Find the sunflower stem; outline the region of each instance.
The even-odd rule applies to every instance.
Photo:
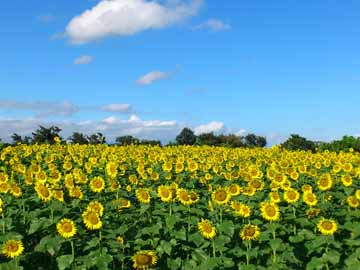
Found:
[[[250,255],[249,257],[250,247],[250,241],[247,241],[246,246],[247,250],[246,255],[246,265],[249,265],[250,261]]]
[[[74,255],[75,252],[74,251],[74,244],[73,240],[70,241],[71,245],[72,257],[74,258],[75,253]]]
[[[216,253],[215,242],[213,238],[212,242],[213,256],[214,257],[216,257]]]
[[[3,220],[2,227],[2,231],[4,235],[5,233],[5,220],[4,213],[2,213],[2,222]]]
[[[187,232],[189,236],[190,230],[190,206],[188,206],[188,225]]]
[[[220,207],[220,224],[222,224],[222,207]]]
[[[170,201],[169,206],[169,216],[173,215],[172,214],[172,204]]]
[[[102,246],[101,242],[102,238],[102,232],[100,228],[99,233],[99,245],[100,253],[102,253]]]

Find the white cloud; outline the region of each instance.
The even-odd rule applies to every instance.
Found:
[[[26,135],[30,135],[41,125],[48,127],[54,125],[62,129],[60,135],[64,138],[68,138],[75,131],[84,133],[88,135],[100,132],[104,134],[108,142],[114,142],[116,137],[126,135],[132,135],[142,139],[158,139],[164,142],[174,139],[181,130],[182,126],[175,121],[149,120],[142,120],[137,116],[133,115],[126,119],[122,119],[115,116],[108,117],[99,121],[91,120],[77,122],[73,121],[45,121],[40,119],[30,118],[26,119],[0,118],[0,137],[5,141],[11,141],[10,134],[17,133],[22,136]]]
[[[89,64],[93,61],[93,57],[88,55],[84,55],[80,56],[74,60],[74,64],[77,65],[82,65]]]
[[[36,117],[40,117],[59,116],[69,117],[78,112],[79,108],[75,105],[70,102],[66,101],[62,102],[55,102],[33,101],[29,102],[10,100],[0,100],[0,109],[7,110],[19,110],[32,111],[36,113]]]
[[[174,24],[179,23],[190,17],[196,15],[202,4],[202,0],[178,1],[172,1],[162,4],[158,1],[136,0],[102,0],[92,8],[73,18],[67,26],[65,31],[72,44],[81,44],[110,36],[123,36],[132,35],[138,32],[153,29],[159,29],[167,27]]]
[[[214,31],[218,31],[227,30],[231,28],[231,26],[218,19],[209,19],[209,20],[194,27],[194,29],[210,29]]]
[[[114,103],[115,104],[110,104],[102,106],[101,108],[103,111],[114,112],[124,113],[128,113],[133,110],[132,109],[130,104],[126,104]]]
[[[194,131],[196,135],[197,135],[205,133],[215,132],[219,132],[223,131],[224,127],[224,123],[223,122],[213,121],[207,124],[200,125],[196,127],[195,127]]]
[[[244,136],[247,132],[247,130],[243,129],[238,130],[235,134],[235,135],[240,136]]]
[[[137,84],[142,85],[147,85],[151,84],[156,81],[159,80],[164,79],[169,77],[171,75],[167,72],[157,71],[152,71],[140,77],[136,82]]]

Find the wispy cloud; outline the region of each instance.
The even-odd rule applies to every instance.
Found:
[[[231,28],[231,26],[218,19],[208,19],[207,21],[200,24],[194,27],[194,29],[198,30],[203,29],[209,29],[215,31],[220,31],[227,30]]]
[[[153,83],[154,82],[159,80],[168,78],[170,75],[170,73],[168,72],[156,71],[152,71],[140,77],[136,82],[139,85],[148,85]]]
[[[65,32],[71,43],[76,44],[83,44],[95,40],[111,36],[128,36],[142,31],[154,29],[161,29],[183,21],[190,17],[195,16],[202,5],[203,0],[198,0],[184,1],[180,0],[174,1],[168,1],[162,4],[158,1],[136,0],[114,0],[110,1],[100,1],[92,8],[73,18],[67,26]]]
[[[130,104],[129,104],[113,103],[115,104],[110,104],[102,106],[101,109],[101,110],[109,112],[127,113],[130,113],[132,110],[132,108]]]
[[[39,101],[29,102],[10,100],[0,100],[0,108],[8,110],[23,110],[32,111],[36,113],[36,117],[40,117],[59,116],[69,117],[78,112],[79,108],[72,103],[67,101],[61,102],[55,102]]]
[[[84,65],[89,64],[93,61],[93,57],[89,55],[84,55],[80,56],[74,60],[74,64],[77,65]]]

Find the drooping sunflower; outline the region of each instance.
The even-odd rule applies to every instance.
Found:
[[[357,208],[359,207],[359,203],[358,199],[354,196],[348,196],[347,198],[347,202],[349,206],[353,208]]]
[[[148,267],[155,266],[157,262],[157,256],[155,251],[147,250],[141,250],[143,251],[139,251],[134,255],[132,257],[133,265],[134,269],[139,269],[146,270],[150,268]]]
[[[212,199],[216,204],[220,205],[224,205],[228,203],[231,198],[231,195],[227,192],[228,191],[224,188],[219,187],[219,188],[212,192]]]
[[[62,218],[57,224],[56,227],[59,234],[64,238],[70,238],[74,236],[76,234],[77,230],[75,223],[71,220],[66,218]]]
[[[212,224],[208,219],[201,219],[200,223],[199,221],[198,224],[198,228],[199,232],[203,235],[204,238],[211,239],[216,236],[216,230],[214,226]]]
[[[295,203],[299,200],[300,196],[299,192],[297,190],[293,189],[289,189],[284,192],[284,200],[289,203]]]
[[[39,183],[36,184],[35,189],[39,198],[45,202],[46,202],[50,201],[52,197],[52,193],[50,189],[44,184],[39,182]]]
[[[157,190],[158,197],[160,197],[161,201],[166,202],[170,202],[172,199],[172,193],[170,187],[164,185],[160,185]]]
[[[248,240],[248,241],[252,240],[256,240],[260,235],[260,228],[256,225],[248,224],[244,226],[240,232],[240,238],[243,240]]]
[[[95,200],[96,201],[91,201],[88,205],[86,209],[86,210],[90,211],[94,211],[95,212],[101,217],[103,215],[104,207],[101,203]]]
[[[316,208],[311,208],[306,211],[306,216],[307,214],[308,218],[313,218],[319,215],[321,211],[320,209]]]
[[[90,189],[94,192],[99,193],[104,190],[105,186],[105,182],[103,178],[99,176],[95,177],[90,181]]]
[[[182,188],[178,188],[177,191],[177,198],[183,205],[188,206],[192,204],[192,202],[188,191]]]
[[[318,230],[324,235],[332,235],[336,232],[337,228],[337,223],[332,219],[328,219],[322,218],[317,225]]]
[[[82,215],[83,221],[87,229],[92,230],[96,230],[102,228],[102,222],[99,216],[95,211],[91,211],[87,210]]]
[[[307,205],[311,206],[315,206],[317,204],[318,200],[315,194],[311,192],[304,192],[303,195],[303,200]]]
[[[144,203],[149,204],[151,199],[151,197],[150,193],[148,189],[140,188],[138,189],[137,189],[135,193],[136,193],[136,196],[138,200],[142,203]]]
[[[12,240],[8,240],[3,244],[2,249],[2,254],[11,259],[15,258],[19,256],[23,253],[24,249],[24,248],[23,244],[21,240],[16,240],[10,239]]]
[[[261,214],[264,219],[271,222],[279,219],[280,215],[279,207],[274,203],[270,202],[262,202],[260,205]]]

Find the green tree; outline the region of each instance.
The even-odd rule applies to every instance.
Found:
[[[196,141],[196,136],[192,130],[186,127],[176,136],[176,141],[178,145],[194,145]]]
[[[265,147],[267,143],[266,138],[261,136],[258,136],[254,134],[250,133],[245,136],[244,139],[245,146],[250,147]]]
[[[212,132],[208,133],[203,133],[197,136],[196,143],[198,145],[206,145],[215,146],[220,144],[220,140],[218,136],[214,135],[214,133]]]
[[[104,144],[106,143],[106,139],[104,135],[102,133],[98,132],[98,133],[90,135],[91,136],[87,136],[87,141],[88,139],[89,144]]]
[[[88,144],[89,142],[88,138],[87,137],[87,136],[82,133],[78,132],[73,132],[72,137],[71,135],[68,139],[72,142],[70,143],[77,144]]]
[[[41,144],[43,143],[54,144],[55,142],[55,137],[59,137],[61,139],[60,135],[59,134],[61,130],[60,128],[56,126],[52,126],[48,128],[45,127],[40,125],[38,129],[33,133],[32,134],[33,138],[32,139],[32,143],[37,143]]]
[[[14,145],[15,144],[19,144],[17,143],[26,144],[30,144],[31,141],[31,137],[27,136],[24,137],[24,138],[20,135],[16,133],[12,133],[14,134],[11,137]]]
[[[295,134],[291,134],[290,138],[288,138],[285,142],[281,144],[282,147],[288,150],[303,150],[307,151],[309,150],[313,152],[315,152],[316,146],[314,142],[306,139],[306,138],[299,136],[301,135]]]
[[[141,145],[150,145],[154,146],[159,145],[157,146],[162,146],[161,141],[159,140],[144,140],[146,139],[142,140],[138,143]]]
[[[126,135],[124,136],[120,136],[115,139],[116,143],[122,146],[130,145],[134,144],[138,144],[139,143],[139,139],[137,139],[137,138],[130,135]]]
[[[354,149],[355,151],[360,152],[360,139],[352,136],[343,136],[341,140],[335,140],[329,143],[321,143],[319,147],[319,150],[327,150],[336,152],[343,151],[349,151],[350,148]]]

